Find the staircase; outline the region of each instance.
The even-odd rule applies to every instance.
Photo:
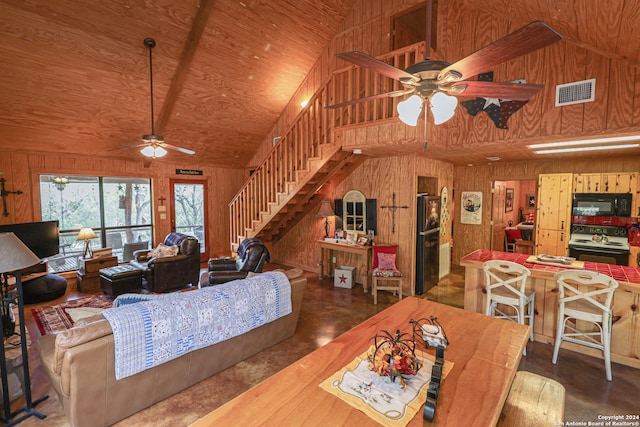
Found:
[[[325,106],[402,88],[399,83],[371,71],[353,66],[335,72],[327,82],[317,92],[230,203],[230,237],[231,249],[235,252],[239,243],[245,238],[255,237],[267,242],[278,240],[301,219],[318,208],[322,200],[329,197],[327,188],[332,188],[353,172],[367,158],[342,150],[340,139],[335,135],[338,129],[348,126],[365,126],[394,117],[396,105],[402,98],[386,98],[355,104],[335,110],[326,110]],[[378,58],[396,67],[404,69],[424,58],[425,42],[400,49]]]

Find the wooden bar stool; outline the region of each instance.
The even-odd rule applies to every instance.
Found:
[[[526,289],[527,278],[531,275],[530,270],[519,264],[507,261],[497,260],[492,260],[484,263],[483,268],[485,275],[485,288],[487,293],[485,309],[485,314],[489,316],[511,320],[524,325],[527,319],[530,327],[530,341],[534,340],[533,332],[535,292]],[[515,314],[505,312],[499,305],[511,307],[515,312]],[[523,354],[526,355],[526,347]]]
[[[606,379],[612,381],[610,353],[611,329],[613,313],[613,298],[615,290],[618,286],[617,281],[610,277],[596,272],[577,270],[560,271],[555,274],[559,289],[558,304],[558,320],[552,364],[556,364],[560,347],[562,340],[602,350],[605,363]],[[590,328],[582,327],[586,323]]]

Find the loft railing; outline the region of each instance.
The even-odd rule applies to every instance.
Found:
[[[334,129],[346,126],[361,125],[394,117],[397,104],[402,98],[385,98],[359,103],[333,110],[323,107],[367,96],[402,89],[400,83],[364,68],[352,66],[335,71],[325,84],[321,86],[297,117],[229,204],[230,214],[230,240],[233,248],[243,237],[253,237],[255,225],[273,213],[270,208],[280,209],[300,186],[300,172],[309,170],[309,160],[322,157],[323,146],[334,144]],[[377,58],[398,68],[404,69],[424,58],[425,43],[421,42],[389,53]]]

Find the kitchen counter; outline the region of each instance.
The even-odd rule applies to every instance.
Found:
[[[460,265],[465,267],[465,289],[464,306],[465,310],[483,313],[485,301],[483,263],[489,260],[502,260],[514,262],[523,265],[532,272],[527,287],[536,291],[534,330],[534,337],[536,341],[553,344],[555,339],[557,312],[557,286],[554,275],[557,271],[565,270],[565,267],[537,264],[526,261],[531,255],[479,249],[461,258]],[[620,284],[614,295],[614,319],[612,329],[611,357],[614,362],[640,368],[640,268],[584,261],[584,270],[594,271],[611,276]],[[602,358],[602,351],[564,342],[561,347]]]

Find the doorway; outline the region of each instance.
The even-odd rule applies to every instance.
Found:
[[[514,228],[520,231],[523,240],[532,241],[535,249],[535,223],[537,188],[537,180],[511,180],[509,181],[494,181],[492,188],[491,221],[491,250],[500,251],[507,251],[505,237],[505,229]]]
[[[201,262],[206,262],[208,258],[207,237],[208,223],[207,204],[207,182],[203,180],[186,180],[170,179],[171,197],[171,223],[172,231],[189,235],[196,237],[200,244]]]

